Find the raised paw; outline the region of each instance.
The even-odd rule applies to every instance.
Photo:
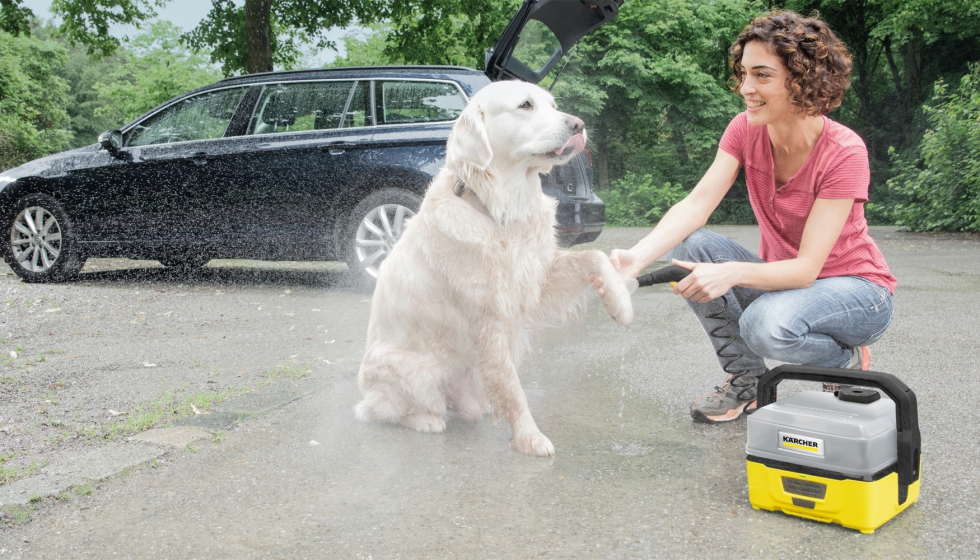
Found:
[[[514,436],[514,448],[519,452],[530,455],[546,457],[554,456],[555,452],[555,448],[550,440],[540,432],[532,432]]]
[[[435,433],[445,432],[446,426],[445,420],[441,417],[429,414],[417,414],[407,416],[402,419],[401,424],[420,432]]]
[[[610,266],[604,266],[602,272],[604,292],[602,299],[603,307],[608,314],[620,324],[627,327],[631,325],[634,314],[630,294],[623,277]]]

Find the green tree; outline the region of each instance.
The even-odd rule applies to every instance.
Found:
[[[555,89],[564,109],[584,117],[589,128],[599,190],[604,191],[630,171],[636,176],[650,175],[649,185],[680,184],[690,191],[713,160],[720,137],[731,118],[741,110],[741,100],[728,89],[728,49],[741,28],[759,12],[759,5],[748,0],[721,0],[711,3],[694,4],[681,0],[654,0],[624,4],[617,19],[583,39]],[[735,188],[716,217],[724,220],[747,215],[725,207],[746,205],[744,186]]]
[[[390,58],[401,59],[410,64],[448,64],[482,68],[485,64],[485,51],[494,45],[521,4],[521,0],[393,0],[388,3],[387,15],[392,23],[392,29],[388,36],[388,45],[384,53]]]
[[[960,81],[959,88],[952,93],[941,79],[934,86],[934,105],[924,107],[929,125],[919,147],[919,157],[910,160],[893,153],[898,174],[887,183],[900,200],[892,211],[897,224],[916,231],[980,231],[980,63],[975,63]]]
[[[28,8],[21,6],[23,0],[0,0],[0,30],[4,31],[16,37],[21,34],[29,34],[31,21],[35,19],[33,12]]]
[[[106,122],[112,123],[111,128],[117,128],[148,110],[182,93],[216,81],[221,76],[209,64],[205,54],[200,54],[189,50],[181,42],[180,30],[170,22],[162,21],[153,24],[149,30],[126,43],[120,54],[122,61],[115,71],[105,76],[92,86],[98,97],[98,105],[93,111],[95,116],[104,118]]]
[[[356,28],[347,32],[341,40],[345,48],[345,55],[337,58],[324,67],[342,67],[392,65],[405,64],[405,60],[398,54],[390,55],[386,49],[388,39],[391,29],[391,25],[378,23],[369,26]]]
[[[324,32],[335,26],[345,27],[356,21],[366,24],[378,21],[388,15],[387,2],[383,0],[246,0],[241,7],[232,0],[212,0],[212,8],[205,20],[186,37],[192,47],[211,49],[212,62],[220,62],[226,75],[242,72],[250,73],[271,71],[276,64],[287,67],[296,62],[300,53],[299,44],[312,43],[318,48],[334,48],[335,44],[324,36]]]
[[[67,51],[59,45],[23,34],[16,37],[4,31],[0,31],[0,169],[8,169],[29,160],[66,148],[72,136],[69,127],[69,118],[65,108],[69,99],[68,84],[55,73],[64,65],[67,59]]]

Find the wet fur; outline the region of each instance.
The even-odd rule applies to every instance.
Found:
[[[372,303],[365,353],[359,372],[359,384],[365,399],[354,408],[359,419],[393,422],[424,432],[444,431],[448,409],[473,422],[488,412],[507,421],[513,432],[515,450],[544,457],[555,454],[551,441],[539,431],[531,415],[518,376],[519,358],[528,349],[530,331],[541,324],[565,322],[584,302],[592,274],[605,279],[604,309],[622,325],[631,324],[633,312],[627,288],[600,251],[559,252],[555,232],[556,201],[542,194],[539,174],[572,158],[552,153],[570,137],[570,116],[556,111],[551,95],[536,86],[514,81],[489,85],[472,98],[455,125],[447,144],[447,163],[429,187],[418,214],[411,220],[391,255],[381,265]],[[460,177],[485,205],[489,215],[452,192],[455,177]],[[532,101],[533,110],[518,109],[524,99]]]

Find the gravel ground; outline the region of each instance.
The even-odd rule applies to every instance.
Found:
[[[355,378],[366,326],[368,294],[342,286],[342,264],[218,262],[195,274],[170,274],[147,262],[97,261],[76,284],[33,286],[0,275],[0,358],[12,350],[19,355],[1,366],[0,448],[19,466],[98,446],[110,429],[171,390],[182,397],[262,388],[271,377],[282,385],[303,374],[310,394],[261,418],[245,421],[215,441],[204,441],[196,452],[173,450],[159,461],[58,499],[47,499],[14,513],[12,522],[0,525],[0,558],[90,558],[110,551],[139,558],[503,557],[622,558],[646,557],[975,558],[980,547],[980,457],[974,445],[980,438],[972,392],[979,379],[974,350],[980,302],[980,237],[973,235],[921,235],[874,227],[871,231],[899,280],[894,323],[872,350],[872,369],[897,374],[916,392],[924,447],[920,501],[871,535],[750,508],[745,485],[745,421],[709,426],[690,421],[689,402],[722,379],[703,333],[683,302],[661,287],[636,291],[633,302],[637,317],[631,330],[620,329],[593,304],[582,320],[563,329],[543,329],[521,373],[534,418],[558,448],[552,460],[514,454],[505,424],[450,422],[446,434],[418,434],[398,427],[356,423],[350,409],[359,396]],[[645,230],[609,228],[592,247],[604,250],[631,245]],[[755,228],[713,228],[753,249],[759,241]],[[781,396],[801,387],[780,385]]]
[[[337,263],[267,263],[252,261],[215,261],[197,272],[171,273],[153,261],[118,259],[91,259],[77,282],[62,284],[24,284],[4,264],[0,266],[0,448],[4,477],[10,482],[68,454],[148,427],[138,414],[164,404],[168,410],[155,425],[166,425],[176,414],[191,414],[190,401],[203,410],[211,402],[293,376],[316,375],[328,371],[331,365],[361,351],[364,328],[349,330],[343,326],[364,324],[369,294],[343,286],[347,266]]]

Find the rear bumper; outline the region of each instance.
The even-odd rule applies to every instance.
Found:
[[[573,198],[555,190],[545,189],[545,193],[556,198],[559,203],[557,209],[557,229],[560,246],[570,246],[594,241],[598,237],[605,225],[605,205],[595,194],[590,192],[590,199]]]

